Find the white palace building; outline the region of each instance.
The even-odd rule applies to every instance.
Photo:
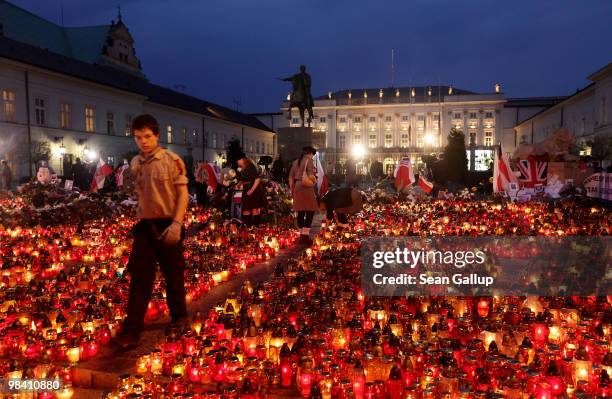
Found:
[[[342,168],[350,161],[354,162],[357,174],[366,174],[372,161],[382,162],[385,171],[391,170],[402,157],[409,157],[418,170],[423,155],[442,152],[451,128],[455,127],[465,132],[470,170],[487,170],[493,146],[503,142],[505,152],[512,152],[517,144],[514,127],[520,122],[561,101],[564,97],[550,97],[515,99],[506,99],[501,91],[500,84],[495,84],[491,93],[478,93],[449,86],[428,86],[369,89],[352,89],[330,92],[315,99],[313,126],[314,145],[323,156],[327,170]],[[288,103],[284,102],[280,113],[254,115],[273,129],[290,126],[301,126],[296,108],[288,120]],[[279,136],[279,153],[283,153],[283,139]]]
[[[120,14],[111,24],[81,27],[62,27],[33,14],[4,0],[0,0],[0,157],[8,161],[16,179],[27,178],[34,168],[29,155],[29,147],[35,159],[48,150],[51,165],[60,176],[77,157],[94,163],[100,158],[115,166],[122,161],[124,155],[137,149],[131,134],[132,117],[142,113],[152,113],[160,123],[162,144],[182,156],[190,167],[198,159],[222,162],[227,142],[233,138],[239,139],[248,155],[254,158],[275,154],[275,133],[256,118],[192,96],[154,84],[146,78],[135,50],[133,39]]]

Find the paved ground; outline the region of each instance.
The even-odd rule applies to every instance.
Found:
[[[150,324],[142,334],[141,344],[136,350],[117,354],[113,348],[108,347],[104,348],[100,355],[94,359],[79,364],[75,372],[75,386],[79,388],[75,390],[74,399],[82,399],[99,398],[104,390],[113,390],[116,386],[120,374],[136,374],[135,365],[138,357],[151,351],[164,339],[164,331],[169,322],[169,317]],[[267,280],[277,264],[289,259],[300,255],[306,246],[296,245],[282,251],[277,257],[265,263],[257,264],[230,280],[215,287],[199,300],[189,304],[188,309],[190,317],[198,310],[205,314],[220,301],[224,301],[230,292],[239,292],[240,288],[245,280],[249,279],[254,286],[261,281]],[[296,393],[286,391],[274,392],[274,398],[295,397]],[[319,231],[322,215],[317,215],[313,224],[312,234],[313,236]]]

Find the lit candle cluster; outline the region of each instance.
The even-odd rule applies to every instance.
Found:
[[[129,232],[135,221],[131,213],[111,219],[105,218],[94,219],[79,225],[68,225],[0,228],[0,378],[60,378],[65,385],[61,390],[54,393],[41,393],[41,398],[68,398],[72,396],[72,371],[77,364],[97,356],[102,346],[108,345],[117,332],[125,315],[130,275],[125,271],[129,256],[130,241]],[[249,229],[220,223],[220,213],[208,210],[189,211],[186,218],[190,233],[185,243],[186,273],[186,295],[189,302],[198,299],[212,287],[223,282],[255,263],[274,257],[285,246],[292,245],[297,236],[289,231],[287,220],[276,226],[262,226]],[[153,295],[146,314],[147,321],[155,320],[167,313],[162,281],[156,281]]]
[[[152,352],[139,358],[136,365],[138,375],[126,378],[108,398],[122,398],[134,393],[156,397],[182,394],[194,398],[265,398],[280,393],[294,397],[333,399],[485,398],[492,397],[520,398],[609,397],[612,393],[612,297],[407,297],[367,298],[360,291],[360,239],[368,236],[461,234],[470,235],[581,235],[608,234],[612,225],[609,212],[599,207],[584,207],[572,202],[559,203],[557,207],[539,203],[510,204],[456,200],[436,200],[431,202],[367,206],[348,229],[324,228],[304,255],[277,268],[270,280],[253,288],[247,281],[239,293],[231,295],[207,314],[196,313],[188,330],[174,332]]]

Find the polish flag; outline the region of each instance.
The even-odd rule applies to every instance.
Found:
[[[399,161],[394,171],[394,176],[396,180],[395,185],[397,190],[401,190],[413,184],[415,181],[414,175],[410,159],[404,158]]]
[[[221,183],[221,170],[216,164],[212,163],[206,163],[205,166],[208,177],[208,186],[214,191],[212,192],[216,191],[217,186]]]
[[[123,182],[124,172],[129,168],[129,164],[124,164],[118,168],[115,174],[115,181],[117,186],[119,187],[123,186]]]
[[[329,182],[321,163],[320,158],[317,153],[316,160],[317,187],[318,195],[321,198],[326,194],[329,188]]]
[[[91,191],[95,192],[100,189],[104,187],[105,178],[111,174],[112,174],[112,168],[105,162],[100,158],[97,165],[95,173],[93,177],[91,187]]]
[[[509,161],[507,155],[503,152],[501,144],[500,144],[495,152],[494,164],[493,181],[493,192],[498,193],[504,191],[508,191],[510,183],[518,183],[518,179],[511,169]]]
[[[419,173],[419,177],[418,186],[422,189],[428,194],[432,192],[434,184],[427,179],[426,177]]]

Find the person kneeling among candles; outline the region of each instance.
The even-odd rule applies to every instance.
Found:
[[[357,189],[347,187],[329,191],[326,195],[319,199],[319,208],[322,212],[326,210],[326,219],[327,223],[331,223],[334,219],[334,213],[338,222],[338,226],[343,227],[348,227],[348,216],[355,214],[361,211],[363,207],[363,202],[362,193]]]

